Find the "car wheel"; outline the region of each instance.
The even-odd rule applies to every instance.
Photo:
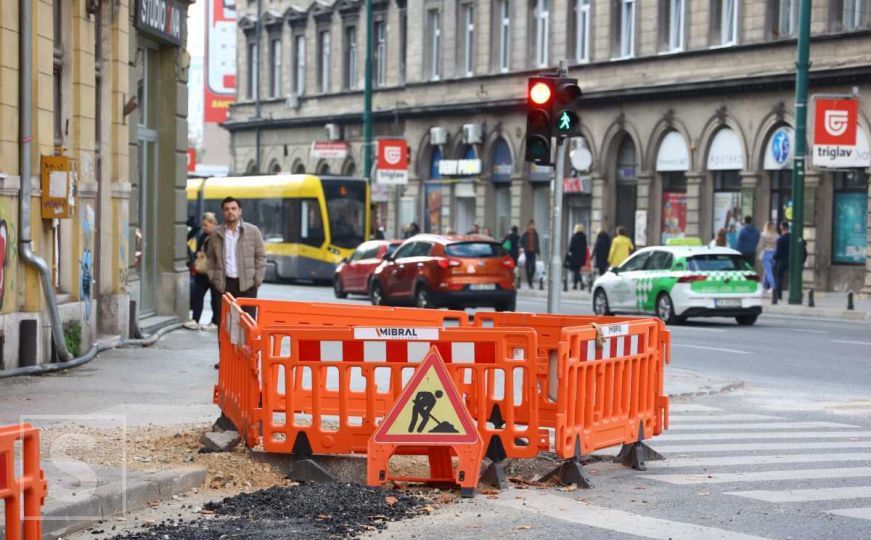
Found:
[[[415,291],[415,306],[419,308],[435,308],[430,298],[430,294],[424,285],[419,285]]]
[[[739,325],[744,326],[750,326],[754,325],[758,318],[758,315],[755,314],[751,315],[742,315],[736,316],[736,320]]]
[[[672,299],[668,293],[662,293],[657,297],[656,306],[656,313],[657,317],[667,324],[673,324],[679,322],[680,320],[675,314]]]
[[[500,312],[511,311],[516,311],[516,299],[512,299],[512,300],[505,302],[500,303],[495,306],[495,310]]]
[[[593,301],[593,307],[595,315],[606,316],[613,315],[609,308],[609,303],[604,289],[598,288],[594,294]]]
[[[386,305],[386,299],[383,293],[382,288],[380,284],[377,280],[373,280],[370,286],[370,299],[372,304],[377,306],[382,305]]]
[[[340,277],[336,277],[333,282],[333,286],[334,292],[336,298],[341,299],[347,298],[348,293],[344,291],[343,285]]]

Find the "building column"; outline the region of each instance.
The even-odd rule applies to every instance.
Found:
[[[700,203],[702,195],[702,185],[705,175],[701,172],[686,172],[687,186],[687,221],[685,234],[688,236],[701,237],[701,232]]]
[[[604,210],[605,177],[600,174],[594,174],[591,176],[592,184],[592,201],[591,222],[592,234],[601,229],[605,229],[606,225],[606,218]]]
[[[643,210],[646,214],[644,225],[645,229],[644,234],[644,245],[656,245],[657,243],[653,238],[654,233],[653,228],[653,214],[651,200],[651,191],[654,173],[647,171],[643,171],[637,175],[636,206],[636,211]],[[638,233],[638,223],[636,223],[636,236]]]

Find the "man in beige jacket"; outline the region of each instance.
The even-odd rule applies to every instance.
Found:
[[[209,241],[207,254],[209,279],[213,288],[221,295],[228,292],[235,297],[245,297],[256,298],[258,289],[264,280],[266,263],[265,247],[260,230],[254,225],[242,222],[242,212],[241,203],[233,197],[226,197],[222,202],[223,224],[215,228]]]

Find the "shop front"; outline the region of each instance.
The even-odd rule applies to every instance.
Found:
[[[529,186],[531,190],[532,212],[529,219],[533,219],[540,238],[540,247],[542,260],[548,260],[550,236],[551,192],[551,182],[555,170],[551,167],[541,166],[530,164],[528,170]],[[520,226],[521,234],[528,224],[524,221]]]
[[[616,179],[616,216],[615,229],[621,226],[626,229],[629,238],[635,238],[638,178],[637,177],[637,168],[638,164],[635,144],[629,135],[624,135],[618,151],[614,175]]]
[[[502,238],[510,231],[511,223],[511,190],[513,163],[511,151],[506,140],[500,137],[493,144],[490,163],[490,187],[492,191],[492,198],[495,204],[487,206],[491,212],[487,217],[486,222],[496,238]]]
[[[792,128],[788,126],[781,126],[771,134],[766,144],[763,159],[763,166],[769,185],[768,219],[776,224],[792,220],[792,174],[794,139],[794,133]]]
[[[725,229],[729,245],[735,246],[742,212],[741,171],[745,165],[745,154],[740,140],[735,132],[730,128],[724,127],[717,132],[711,143],[707,159],[707,169],[711,176],[712,191],[710,220],[711,226],[708,230],[709,237],[702,240],[706,241],[715,238],[717,233],[721,229]]]
[[[687,223],[687,182],[686,173],[689,169],[690,163],[688,147],[682,135],[676,131],[670,131],[662,140],[657,154],[656,169],[661,190],[661,206],[658,210],[662,213],[654,222],[659,224],[659,240],[664,245],[672,238],[682,238],[686,235]]]
[[[441,180],[440,167],[440,163],[442,159],[442,153],[440,147],[434,145],[431,151],[429,173],[429,178],[424,183],[424,206],[422,232],[438,234],[441,233],[442,213],[442,198],[443,186]]]

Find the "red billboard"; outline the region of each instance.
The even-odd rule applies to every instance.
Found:
[[[204,74],[204,123],[221,123],[225,121],[229,107],[236,99],[236,0],[207,0],[205,5],[206,15]]]

